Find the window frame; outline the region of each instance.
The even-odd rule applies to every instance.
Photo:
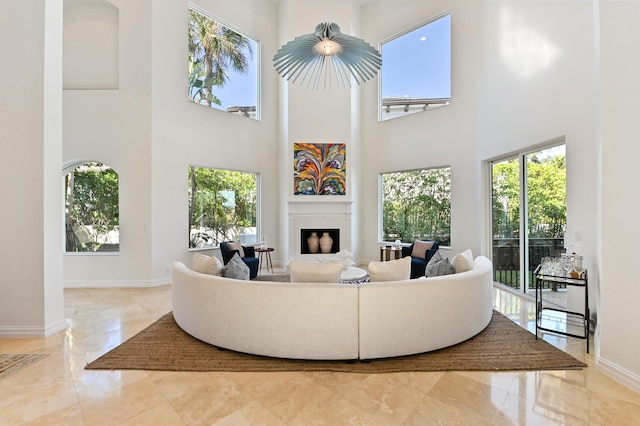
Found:
[[[561,149],[565,160],[564,185],[565,198],[564,200],[565,214],[563,227],[565,236],[568,228],[567,211],[568,182],[567,151],[568,145],[564,136],[562,136],[512,152],[493,157],[484,161],[486,177],[487,214],[487,253],[491,253],[491,258],[493,265],[494,280],[500,287],[516,291],[520,294],[531,294],[535,289],[533,279],[531,274],[535,268],[531,265],[531,239],[545,239],[554,240],[550,255],[554,257],[565,251],[564,238],[556,237],[531,237],[530,232],[530,201],[529,197],[533,191],[530,191],[529,156],[556,149]],[[518,203],[517,228],[513,228],[518,237],[497,236],[494,231],[495,221],[494,197],[495,193],[494,178],[494,166],[514,160],[518,165]],[[512,258],[517,258],[517,270],[511,269],[504,269],[501,265],[501,257],[496,249],[496,240],[505,239],[517,240],[516,253]]]
[[[116,170],[116,169],[104,162],[95,160],[79,160],[69,163],[63,167],[62,173],[63,185],[63,198],[64,202],[63,211],[63,217],[65,218],[63,226],[63,231],[65,235],[63,242],[63,255],[76,256],[82,256],[86,255],[95,256],[116,256],[120,254],[121,235],[120,228],[120,175]],[[108,168],[114,172],[118,178],[117,184],[118,210],[117,239],[117,243],[108,243],[111,244],[117,244],[117,250],[108,250],[102,251],[98,250],[92,251],[88,250],[78,251],[68,251],[67,242],[67,236],[68,232],[67,227],[67,206],[67,182],[66,178],[69,174],[74,173],[77,168],[88,164],[100,164]]]
[[[379,73],[378,86],[378,121],[383,122],[434,109],[449,105],[452,99],[452,75],[451,71],[452,53],[451,23],[452,15],[451,11],[446,11],[417,24],[404,31],[393,35],[381,41],[378,45],[378,49],[383,56],[383,64]],[[449,76],[448,80],[449,90],[449,97],[425,98],[398,98],[394,97],[388,98],[383,98],[383,84],[385,67],[384,46],[385,44],[398,39],[427,26],[447,16],[449,17]],[[390,116],[385,118],[385,114],[391,113],[391,107],[400,107],[404,105],[404,112],[398,115]]]
[[[451,243],[451,211],[452,189],[452,169],[451,165],[445,165],[441,166],[436,166],[404,170],[388,171],[379,173],[379,194],[378,198],[379,212],[379,227],[378,238],[381,244],[391,244],[396,241],[385,240],[384,235],[385,237],[384,229],[385,225],[384,220],[384,175],[406,173],[420,171],[439,170],[443,170],[447,169],[449,174],[448,179],[449,193],[448,197],[449,201],[448,236],[449,241],[439,241],[441,247],[450,247]],[[412,235],[409,241],[401,241],[402,244],[407,244],[412,242],[417,238],[430,238],[439,239],[434,236],[425,236],[423,237]]]
[[[200,14],[220,24],[230,30],[244,37],[249,39],[255,43],[255,48],[252,60],[254,64],[256,72],[255,78],[256,90],[256,96],[255,115],[252,117],[251,105],[229,105],[226,109],[215,105],[208,106],[211,109],[217,110],[254,119],[256,121],[262,121],[261,88],[262,60],[261,43],[260,39],[248,32],[211,13],[207,10],[189,1],[188,9]],[[193,101],[189,95],[188,101],[197,105],[207,106],[206,105]]]
[[[235,172],[254,175],[255,179],[255,241],[242,241],[243,245],[257,245],[261,243],[260,237],[261,233],[261,174],[257,172],[235,169],[198,165],[200,164],[189,164],[187,168],[187,179],[189,179],[190,173],[189,171],[191,167],[209,169],[215,171]],[[219,247],[219,242],[217,243],[205,245],[201,247],[192,247],[192,228],[191,217],[187,217],[187,222],[189,237],[187,246],[189,251],[198,251],[215,249]],[[192,201],[189,197],[191,193],[191,181],[187,182],[188,193],[188,215],[191,211],[189,205]],[[231,241],[229,240],[221,240],[224,241]]]

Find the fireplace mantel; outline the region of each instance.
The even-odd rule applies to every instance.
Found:
[[[328,228],[340,230],[340,248],[351,251],[352,219],[352,201],[337,200],[331,199],[324,200],[325,197],[334,198],[330,196],[321,196],[323,200],[288,201],[288,208],[289,230],[289,254],[291,258],[300,259],[316,260],[319,256],[318,254],[302,254],[302,246],[300,240],[301,230],[313,228]]]

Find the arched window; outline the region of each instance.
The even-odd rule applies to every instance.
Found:
[[[72,166],[65,176],[65,215],[66,237],[66,252],[119,252],[119,216],[118,175],[110,166],[97,162],[88,162]]]

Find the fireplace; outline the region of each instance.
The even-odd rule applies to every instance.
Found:
[[[319,257],[331,257],[341,250],[350,250],[352,242],[352,226],[351,222],[352,212],[352,202],[335,200],[326,196],[319,196],[311,199],[305,198],[301,201],[288,201],[288,243],[285,255],[288,260],[295,259],[317,262]],[[333,240],[331,254],[314,253],[310,253],[307,240],[312,232],[316,232],[318,237],[322,237],[324,232],[328,232]],[[319,197],[323,201],[316,201]]]
[[[319,247],[316,252],[311,251],[308,243],[308,239],[314,232],[318,237],[322,237],[325,233],[329,235],[333,241],[329,253],[337,253],[340,249],[340,229],[332,228],[305,228],[300,230],[300,240],[301,254],[318,254],[322,253]]]

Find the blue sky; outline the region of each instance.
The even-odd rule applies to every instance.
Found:
[[[383,97],[449,98],[451,94],[450,81],[451,62],[450,57],[450,14],[392,40],[382,45],[383,66],[381,72]]]
[[[239,74],[232,71],[229,72],[229,78],[230,82],[224,88],[214,88],[214,92],[223,103],[219,108],[225,110],[230,106],[252,106],[257,105],[257,65],[259,61],[259,54],[256,42],[252,40],[253,48],[253,58],[250,62],[250,67],[247,74]]]
[[[451,66],[450,53],[450,14],[392,40],[382,45],[383,67],[381,72],[383,97],[447,98],[451,96],[450,79]],[[254,46],[254,52],[249,71],[246,75],[230,72],[230,83],[222,88],[213,89],[222,103],[219,109],[225,109],[229,106],[248,106],[257,104],[257,71],[256,66],[259,60],[258,47]],[[261,71],[267,73],[276,71],[268,69]]]

